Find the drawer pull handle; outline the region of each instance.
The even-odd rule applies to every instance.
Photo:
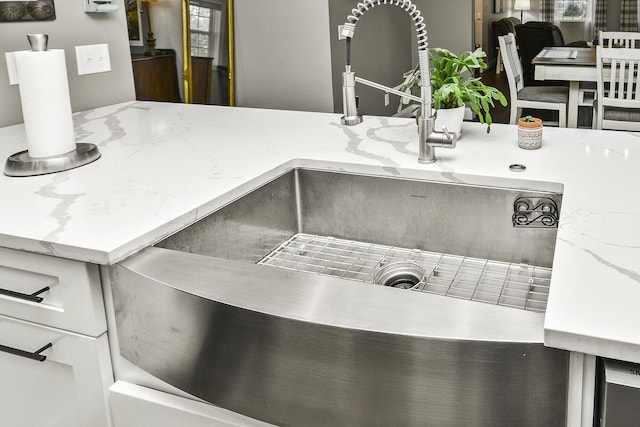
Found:
[[[34,352],[29,352],[22,350],[2,345],[0,345],[0,351],[27,358],[33,360],[44,362],[48,358],[40,353],[49,348],[52,347],[52,343],[49,343]]]
[[[44,300],[39,295],[51,289],[47,286],[31,294],[26,294],[6,289],[0,289],[0,294],[17,298],[33,302],[40,303]]]

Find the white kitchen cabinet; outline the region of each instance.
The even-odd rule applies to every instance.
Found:
[[[110,358],[106,333],[94,338],[3,316],[0,316],[0,346],[0,379],[0,425],[10,427],[106,427],[110,425],[110,415],[106,405],[108,388],[113,382]],[[43,361],[33,360],[22,355],[8,353],[10,348],[32,353],[48,344],[52,345],[39,354],[47,358]]]
[[[98,265],[0,247],[0,425],[10,427],[48,426],[53,427],[107,427],[112,426],[107,401],[107,389],[114,382],[106,330],[106,320]],[[46,359],[40,361],[28,354],[44,348],[40,355]]]
[[[263,427],[267,427],[272,425],[205,403],[188,399],[126,382],[118,381],[109,389],[109,396],[113,415],[114,427]]]
[[[95,337],[100,335],[106,331],[106,324],[99,272],[99,267],[94,264],[4,248],[0,248],[0,314]],[[35,301],[35,297],[39,297],[42,301]],[[30,296],[39,291],[44,291],[36,295]]]

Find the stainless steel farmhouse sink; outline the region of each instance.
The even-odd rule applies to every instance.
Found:
[[[569,353],[542,346],[543,323],[563,192],[561,184],[455,176],[406,177],[304,168],[295,168],[262,183],[215,212],[110,269],[120,354],[151,374],[203,400],[268,423],[295,426],[417,425],[458,426],[549,426],[566,424]]]

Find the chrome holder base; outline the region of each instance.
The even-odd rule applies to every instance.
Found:
[[[82,166],[97,160],[101,155],[96,145],[85,143],[77,143],[75,150],[55,156],[36,158],[29,156],[28,150],[22,151],[8,157],[5,166],[4,174],[8,176],[17,177],[23,177],[48,174],[68,170]]]

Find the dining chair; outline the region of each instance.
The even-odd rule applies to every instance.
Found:
[[[596,50],[597,78],[597,96],[594,105],[594,129],[608,129],[640,131],[640,97],[638,93],[640,66],[640,49],[632,48],[605,48],[597,45]]]
[[[522,71],[522,67],[516,46],[514,33],[498,37],[498,38],[509,86],[511,111],[510,112],[510,124],[515,124],[522,113],[522,108],[527,108],[558,111],[558,125],[561,127],[566,127],[566,113],[569,94],[567,86],[524,86]]]
[[[598,31],[598,45],[603,47],[626,48],[640,48],[640,32],[609,31]],[[598,88],[593,87],[594,96]],[[588,87],[587,93],[591,90],[591,86]],[[582,97],[582,90],[581,95]]]
[[[626,48],[640,48],[640,32],[629,32],[607,31],[599,31],[598,36],[598,45],[607,48],[607,47]]]
[[[627,48],[640,48],[640,32],[601,31],[598,31],[598,45],[604,47]],[[579,96],[579,105],[592,107],[597,93],[597,86],[595,82],[581,82]]]

